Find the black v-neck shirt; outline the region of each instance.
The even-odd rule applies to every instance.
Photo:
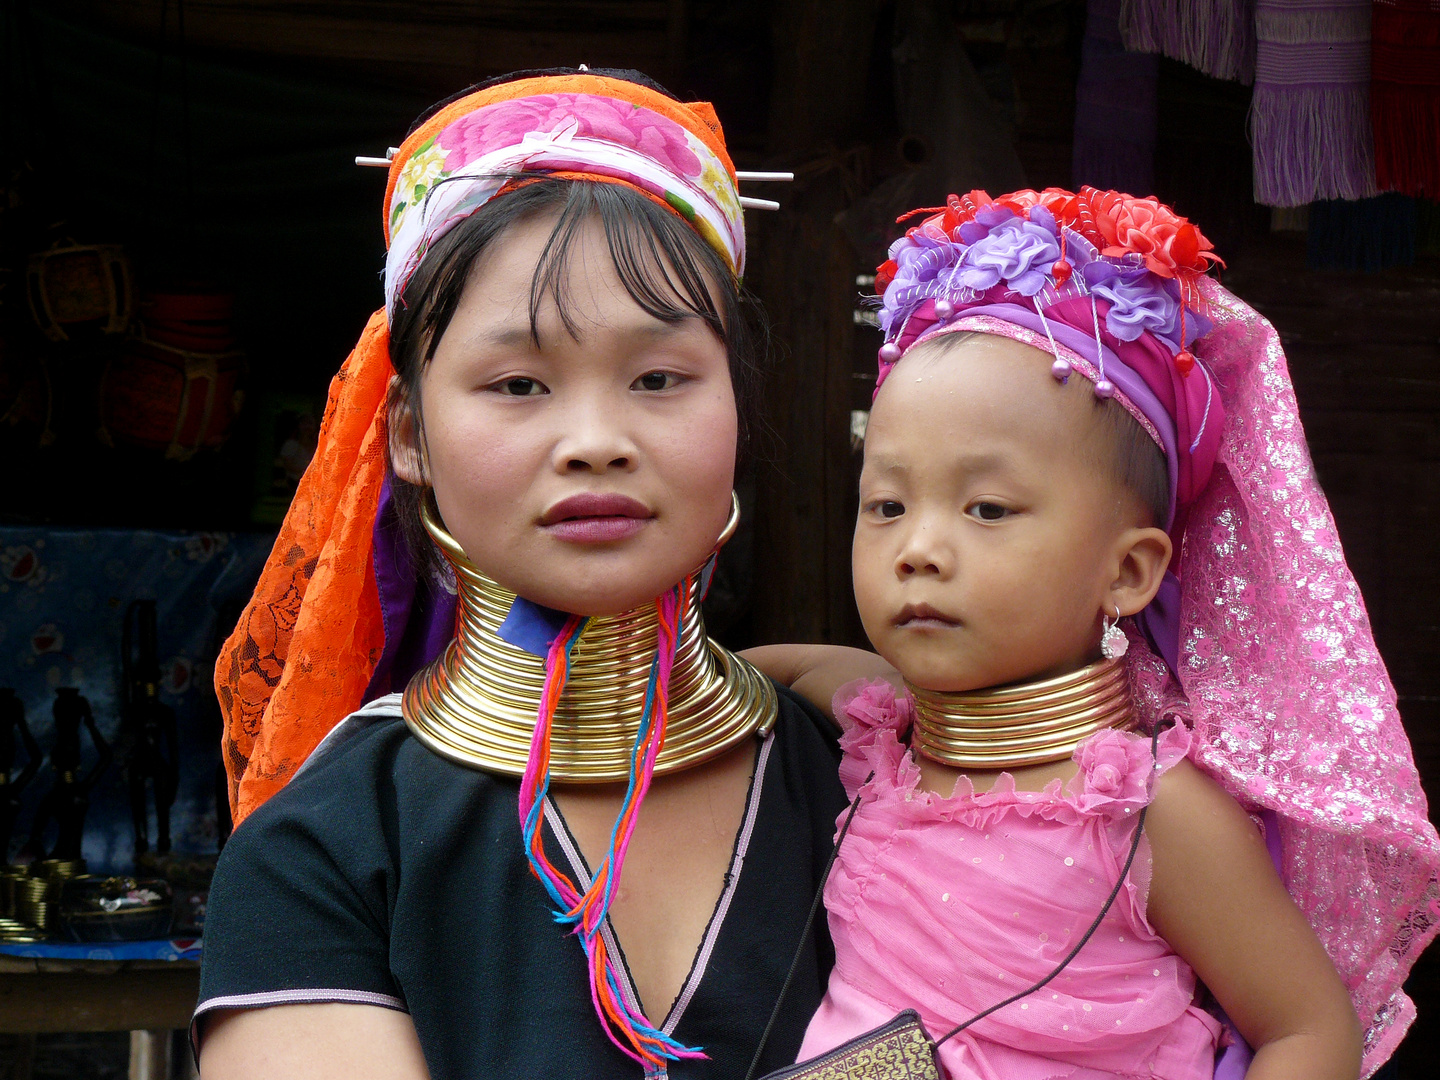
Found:
[[[427,750],[408,733],[393,694],[346,721],[287,786],[248,819],[225,846],[209,897],[198,1017],[217,1009],[342,1001],[404,1009],[412,1017],[433,1080],[491,1077],[637,1078],[644,1070],[609,1043],[593,1011],[581,945],[552,918],[550,900],[527,866],[517,819],[517,782],[453,764]],[[703,1048],[709,1059],[671,1062],[667,1075],[675,1080],[737,1080],[744,1076],[792,959],[830,851],[837,817],[847,804],[838,777],[837,728],[809,704],[781,687],[779,716],[772,734],[757,743],[756,769],[724,890],[680,996],[661,1025],[683,1043]],[[793,1062],[834,960],[825,918],[819,917],[761,1062],[761,1075]],[[552,801],[545,809],[550,859],[585,881],[589,875]]]

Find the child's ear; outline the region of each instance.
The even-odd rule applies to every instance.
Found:
[[[418,420],[399,375],[393,375],[387,390],[387,430],[388,448],[392,470],[398,478],[414,486],[428,486],[428,476]]]
[[[1117,544],[1118,565],[1115,578],[1109,587],[1105,608],[1108,615],[1118,609],[1122,616],[1134,615],[1144,609],[1158,592],[1173,553],[1172,543],[1166,532],[1157,527],[1127,529]]]

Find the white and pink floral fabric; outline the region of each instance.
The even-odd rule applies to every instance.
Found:
[[[635,103],[590,93],[552,93],[499,102],[461,116],[417,148],[403,165],[389,205],[390,243],[385,276],[387,311],[392,311],[401,292],[433,242],[500,192],[518,174],[583,173],[620,179],[660,199],[683,216],[724,259],[737,276],[743,272],[745,253],[743,213],[732,173],[708,146],[677,122]]]

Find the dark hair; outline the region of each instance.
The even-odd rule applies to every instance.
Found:
[[[611,260],[625,292],[648,314],[668,324],[698,316],[726,346],[738,414],[737,458],[742,462],[759,419],[760,363],[766,332],[757,304],[743,292],[722,257],[679,216],[628,187],[607,182],[550,178],[526,179],[521,187],[491,200],[433,244],[398,298],[391,317],[390,354],[398,377],[386,406],[411,411],[418,440],[423,452],[423,417],[420,410],[420,380],[459,305],[472,266],[485,249],[510,227],[544,213],[557,216],[531,280],[529,311],[532,338],[539,344],[539,310],[547,295],[554,300],[566,332],[579,335],[566,287],[566,267],[584,223],[597,219],[603,227]],[[425,491],[398,478],[391,467],[390,480],[401,527],[416,565],[428,564],[432,548],[418,516]]]
[[[1170,486],[1168,467],[1164,452],[1126,409],[1114,399],[1095,398],[1098,433],[1104,447],[1104,456],[1114,478],[1123,489],[1131,493],[1148,516],[1147,525],[1164,528],[1169,512]]]

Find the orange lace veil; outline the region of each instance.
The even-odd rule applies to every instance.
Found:
[[[356,346],[332,382],[314,458],[301,481],[254,593],[216,662],[215,685],[224,717],[223,754],[229,780],[232,813],[237,824],[284,785],[328,731],[362,704],[385,645],[385,628],[375,570],[374,529],[387,470],[385,404],[392,369],[386,310],[373,314]],[[431,242],[491,196],[510,190],[492,177],[517,173],[624,184],[686,219],[740,274],[744,257],[743,223],[734,176],[718,120],[709,103],[683,104],[639,84],[595,73],[522,78],[489,86],[444,105],[408,136],[391,162],[383,219],[387,242],[387,298],[391,307]]]

